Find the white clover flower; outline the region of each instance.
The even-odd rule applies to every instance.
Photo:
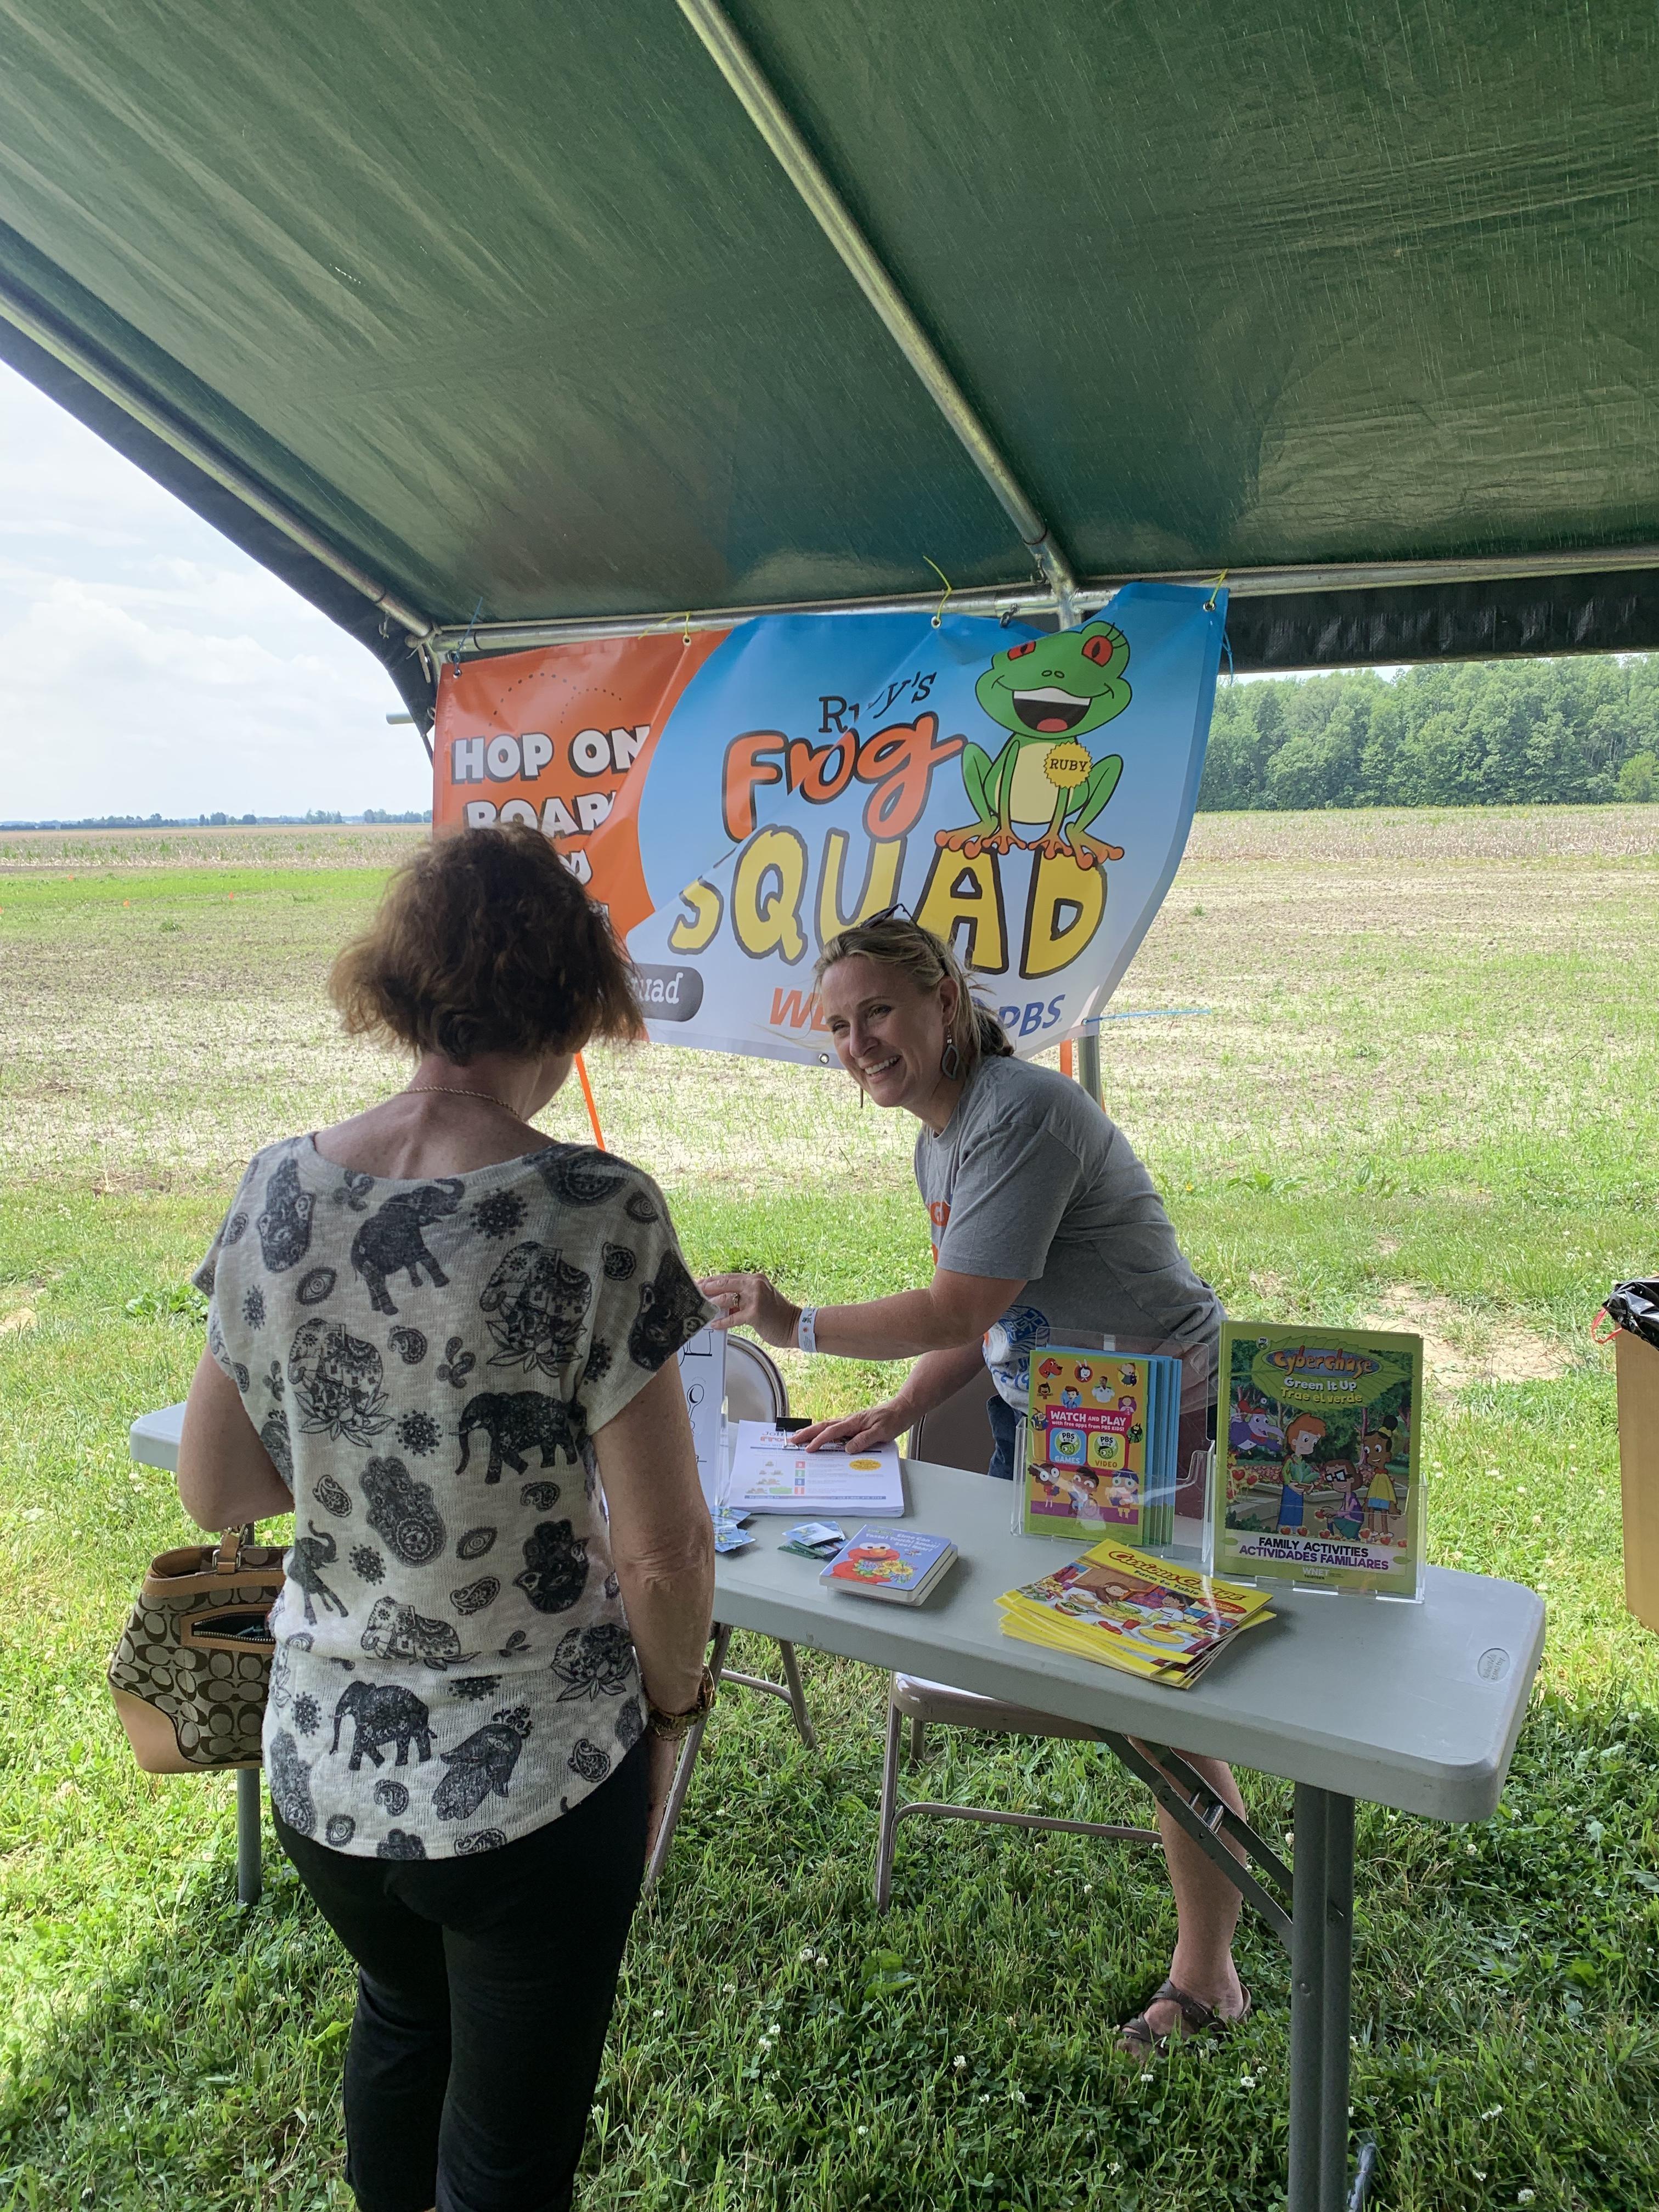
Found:
[[[1156,2077],[1152,2070],[1146,2070],[1140,2073],[1139,2079],[1143,2083],[1151,2083]]]
[[[856,2128],[855,2133],[860,2136],[867,2136],[870,2131],[868,2126],[861,2124]]]
[[[991,2100],[989,2093],[981,2093],[977,2100],[982,2104],[988,2104]]]
[[[819,1952],[815,1958],[814,1963],[816,1968],[821,1970],[826,1968],[829,1963],[828,1955]]]
[[[1479,2116],[1480,2122],[1490,2122],[1501,2116],[1504,2107],[1500,2104],[1482,2111]]]
[[[953,2069],[959,2072],[966,2069],[968,2063],[965,2055],[957,2054],[952,2061]]]
[[[801,1963],[807,1964],[811,1963],[814,1956],[812,1947],[809,1944],[802,1949],[799,1954],[799,1960]]]
[[[1027,2102],[1026,2095],[1023,2089],[1017,2087],[1011,2089],[1010,2095],[1012,2101],[1023,2106]]]
[[[1114,2160],[1109,2163],[1108,2172],[1110,2176],[1116,2176],[1122,2172],[1121,2160]]]
[[[1479,2182],[1484,2182],[1487,2177],[1487,2172],[1484,2170],[1472,2168],[1471,2172],[1474,2179]]]
[[[1535,2191],[1529,2188],[1522,2188],[1517,2193],[1516,2201],[1518,2204],[1529,2204],[1534,2201]]]
[[[1246,2073],[1239,2077],[1239,2087],[1245,2089],[1253,2089],[1256,2085],[1256,2076]]]
[[[652,2017],[654,2021],[662,2021],[665,2015],[665,2008],[658,2008],[653,2010]]]

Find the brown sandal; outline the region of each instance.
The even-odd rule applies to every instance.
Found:
[[[1120,2047],[1147,2057],[1166,2050],[1171,2031],[1158,2035],[1152,2029],[1148,2015],[1151,2007],[1164,2000],[1176,2005],[1183,2027],[1182,2039],[1203,2033],[1221,2037],[1243,2022],[1250,2014],[1253,2003],[1249,1990],[1241,1984],[1243,2002],[1239,2014],[1228,2018],[1166,1978],[1148,2002],[1146,2008],[1123,2024],[1119,2032]]]

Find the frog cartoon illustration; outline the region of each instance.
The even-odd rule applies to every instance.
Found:
[[[978,744],[966,743],[962,756],[964,787],[977,818],[961,828],[937,832],[936,844],[972,858],[988,848],[1006,856],[1015,846],[1053,859],[1066,854],[1085,869],[1122,856],[1122,850],[1088,835],[1113,796],[1122,770],[1122,757],[1115,753],[1096,761],[1083,739],[1120,714],[1131,702],[1131,690],[1124,677],[1130,650],[1127,639],[1114,625],[1097,620],[1081,629],[1015,645],[997,655],[975,686],[979,704],[1009,735],[994,759]]]

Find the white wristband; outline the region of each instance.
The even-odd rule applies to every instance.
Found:
[[[799,1310],[796,1334],[797,1346],[800,1351],[810,1355],[816,1354],[816,1323],[817,1310],[815,1306],[804,1306]]]

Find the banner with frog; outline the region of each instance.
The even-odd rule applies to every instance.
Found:
[[[653,1039],[808,1062],[833,1057],[811,994],[817,953],[840,928],[897,903],[951,942],[1024,1054],[1080,1035],[1102,1012],[1155,915],[1183,851],[1203,763],[1225,613],[1224,590],[1131,583],[1080,629],[1052,634],[968,616],[766,617],[718,631],[562,647],[445,668],[440,684],[434,752],[436,831],[507,819],[537,823],[610,913],[630,950]]]

